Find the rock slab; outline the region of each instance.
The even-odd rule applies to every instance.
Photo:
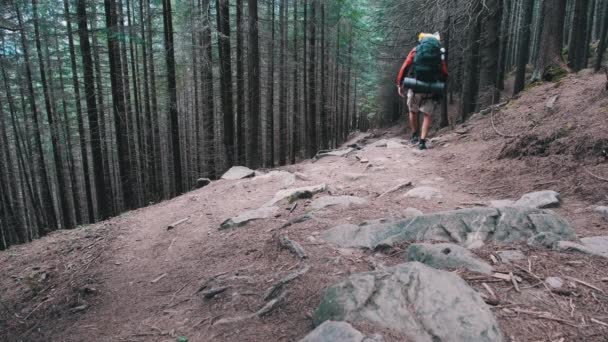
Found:
[[[252,221],[257,220],[270,218],[277,214],[280,208],[276,207],[263,207],[258,209],[254,210],[247,211],[235,217],[228,219],[221,224],[220,229],[221,230],[240,227]]]
[[[373,250],[381,246],[391,246],[402,241],[423,242],[432,241],[454,243],[467,248],[477,248],[482,246],[487,242],[513,243],[525,241],[544,234],[550,234],[556,236],[561,240],[575,240],[576,236],[574,231],[565,220],[552,211],[521,207],[508,207],[504,208],[470,208],[425,215],[401,219],[388,219],[363,223],[359,225],[349,224],[342,225],[329,229],[320,236],[326,241],[347,248],[365,248]]]
[[[366,339],[364,335],[349,324],[350,323],[342,322],[326,321],[306,336],[299,342],[364,342]]]
[[[366,199],[358,197],[352,196],[325,196],[317,199],[313,201],[311,205],[312,209],[317,210],[323,209],[327,207],[336,206],[348,207],[353,206],[363,206],[368,203]]]
[[[250,178],[255,176],[255,171],[243,166],[235,166],[231,168],[223,175],[222,175],[221,179],[228,180],[238,180],[246,178]]]
[[[468,250],[458,245],[447,243],[432,244],[424,243],[414,244],[409,246],[406,252],[406,261],[417,261],[434,268],[446,270],[450,270],[462,268],[475,272],[486,274],[492,274],[493,269],[491,265],[477,258]]]
[[[558,207],[560,204],[560,194],[554,191],[548,190],[544,190],[546,191],[541,191],[529,193],[522,196],[519,200],[515,202],[514,206],[530,207],[539,209],[548,208]]]
[[[316,194],[323,192],[327,190],[327,184],[320,184],[320,185],[305,187],[289,189],[282,190],[278,191],[272,199],[263,206],[268,207],[275,206],[279,202],[286,199],[292,202],[298,199],[307,198],[312,198]]]
[[[384,269],[352,275],[344,281],[326,289],[320,304],[313,315],[314,325],[320,325],[326,321],[331,320],[368,323],[397,331],[404,334],[408,340],[424,342],[447,341],[488,341],[501,342],[503,338],[493,315],[478,293],[471,288],[458,276],[449,272],[434,269],[417,262],[411,262]]]
[[[569,241],[560,241],[556,243],[555,248],[559,250],[566,251],[572,251],[579,252],[587,254],[599,256],[608,258],[608,236],[598,236],[596,237],[589,237],[581,239],[580,243],[577,243]]]
[[[405,195],[405,197],[416,198],[427,200],[430,200],[434,198],[441,198],[442,196],[439,190],[435,188],[426,186],[421,186],[423,187],[417,187],[408,191]]]

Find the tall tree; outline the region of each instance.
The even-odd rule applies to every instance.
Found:
[[[70,57],[70,63],[72,74],[72,82],[74,90],[74,96],[78,129],[80,152],[80,156],[81,168],[83,172],[86,206],[86,217],[88,217],[88,222],[94,222],[94,213],[93,200],[89,172],[89,165],[86,138],[81,101],[80,88],[76,55],[73,38],[72,21],[69,4],[69,0],[63,0],[64,4],[64,12],[66,23],[68,42]]]
[[[172,153],[173,157],[173,168],[175,189],[175,193],[179,195],[183,193],[183,189],[181,151],[179,129],[179,121],[177,103],[176,74],[173,35],[173,26],[172,19],[171,0],[163,0],[163,10],[165,51],[167,71],[167,80],[169,97],[168,99],[171,128]]]
[[[216,166],[215,159],[216,155],[215,132],[215,122],[213,80],[212,64],[213,62],[213,54],[211,40],[211,27],[210,0],[202,0],[201,5],[202,22],[203,30],[201,39],[201,43],[203,51],[203,65],[201,75],[202,79],[203,107],[204,115],[203,120],[204,148],[206,159],[205,164],[207,178],[216,179]]]
[[[467,50],[465,58],[464,73],[464,78],[462,86],[461,99],[461,111],[462,121],[465,121],[469,114],[475,111],[477,104],[477,94],[479,85],[478,70],[479,66],[480,38],[482,21],[480,15],[482,8],[481,0],[473,0],[472,22],[469,23],[469,29],[467,41]]]
[[[248,0],[249,24],[248,41],[248,81],[249,113],[250,119],[248,152],[249,164],[252,168],[258,168],[261,163],[259,148],[260,134],[260,62],[258,30],[258,0]]]
[[[309,157],[314,155],[317,151],[317,127],[316,117],[317,113],[316,92],[316,61],[316,28],[317,20],[316,13],[318,1],[316,0],[312,0],[310,8],[309,35],[309,61],[307,66],[308,68],[308,83],[307,87],[308,91],[308,110],[307,115],[308,119],[307,132],[307,138],[308,142],[307,151]]]
[[[110,69],[111,91],[115,133],[118,150],[118,158],[120,181],[124,198],[124,203],[127,208],[133,208],[136,204],[132,166],[129,157],[129,143],[127,134],[126,119],[126,109],[124,95],[124,89],[122,77],[122,66],[120,62],[120,47],[118,39],[119,32],[118,28],[116,6],[115,0],[104,0],[106,23],[108,30],[108,35],[107,40]]]
[[[564,62],[562,57],[563,29],[565,20],[566,0],[544,0],[543,13],[542,11],[543,21],[543,27],[540,51],[532,78],[532,80],[537,80],[542,79],[547,80],[551,80],[557,75],[564,72]]]
[[[534,1],[524,1],[522,26],[520,29],[521,34],[519,42],[519,53],[517,57],[517,66],[515,82],[513,92],[515,96],[524,89],[525,84],[526,68],[529,58],[529,51],[528,47],[530,43],[532,18]]]
[[[94,171],[93,178],[95,187],[96,200],[100,219],[104,219],[110,216],[111,213],[105,191],[106,186],[103,171],[103,155],[101,143],[101,138],[96,99],[93,61],[88,33],[86,5],[86,0],[77,0],[77,7],[78,29],[83,68],[85,96],[87,107],[88,122],[91,140],[92,167]]]
[[[221,99],[224,137],[225,159],[225,164],[224,168],[234,165],[235,147],[235,140],[234,133],[235,129],[233,101],[232,65],[230,39],[229,0],[217,0],[216,5],[217,13],[218,39],[220,67]]]
[[[45,102],[46,113],[51,132],[51,141],[52,151],[58,188],[59,207],[61,214],[59,222],[63,228],[73,228],[75,225],[72,219],[68,198],[69,191],[66,188],[66,177],[59,144],[59,135],[51,102],[52,102],[46,77],[46,72],[40,37],[38,17],[37,0],[32,0],[32,10],[34,25],[36,48],[38,56],[38,62],[40,70],[40,80],[42,84]]]
[[[568,65],[574,72],[579,71],[586,66],[586,52],[589,48],[587,45],[587,18],[589,2],[588,0],[575,0],[574,7],[572,24],[571,25],[571,36],[568,48]]]
[[[597,50],[597,54],[594,66],[595,71],[599,71],[602,65],[604,59],[604,55],[606,48],[608,32],[608,1],[603,3],[602,11],[603,15],[602,16],[601,32],[600,34],[599,45]]]
[[[266,154],[264,156],[264,165],[267,167],[274,167],[275,145],[275,131],[274,126],[275,108],[274,101],[275,97],[274,88],[275,78],[274,80],[275,58],[275,0],[269,0],[267,10],[268,19],[270,23],[270,33],[271,37],[268,41],[268,48],[267,90],[266,123],[265,132],[266,136],[265,145]]]
[[[300,107],[299,88],[299,65],[298,26],[298,4],[299,0],[293,0],[293,47],[292,51],[294,61],[293,68],[293,113],[292,117],[291,130],[293,133],[292,142],[290,152],[290,161],[293,165],[295,163],[299,147],[301,127],[299,112]]]
[[[245,123],[245,95],[244,58],[244,40],[243,17],[243,0],[236,0],[236,82],[237,86],[236,97],[237,120],[236,124],[237,134],[237,148],[235,160],[236,164],[244,165],[246,162],[246,137],[245,132],[246,128]]]
[[[32,112],[32,117],[34,124],[34,128],[35,132],[34,136],[36,152],[36,163],[38,167],[38,172],[41,182],[41,198],[45,216],[46,223],[50,229],[54,229],[60,225],[55,212],[53,199],[44,157],[44,153],[41,136],[42,134],[41,126],[39,122],[39,114],[35,98],[29,53],[29,49],[27,43],[25,27],[18,4],[15,8],[20,29],[20,34],[26,73],[26,77],[30,109]]]
[[[281,166],[286,164],[287,156],[287,133],[287,98],[288,82],[286,70],[287,58],[286,48],[287,40],[287,25],[286,21],[287,13],[287,5],[286,0],[280,0],[280,5],[279,10],[280,14],[280,34],[279,79],[280,83],[279,90],[279,144],[278,149],[279,159],[278,161]]]

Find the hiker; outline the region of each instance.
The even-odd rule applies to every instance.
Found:
[[[418,35],[419,44],[411,50],[401,68],[397,80],[399,96],[404,97],[404,89],[408,88],[407,97],[407,104],[409,108],[409,122],[413,133],[411,140],[413,144],[418,144],[420,150],[426,149],[426,141],[429,129],[432,123],[433,117],[437,115],[442,95],[442,90],[448,77],[447,65],[445,59],[445,50],[441,46],[440,37],[438,33],[433,34],[422,33]],[[424,115],[421,131],[418,131],[418,114],[420,110]],[[411,75],[414,78],[405,78]]]

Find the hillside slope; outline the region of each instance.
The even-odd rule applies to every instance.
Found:
[[[527,192],[549,189],[562,193],[561,206],[553,210],[568,221],[580,237],[608,235],[608,220],[591,207],[607,203],[608,182],[586,172],[608,178],[608,168],[603,150],[608,146],[607,114],[608,100],[603,90],[604,75],[567,76],[561,83],[537,86],[492,115],[478,116],[452,131],[442,131],[432,142],[432,148],[422,153],[408,144],[402,126],[383,132],[356,135],[347,145],[357,144],[358,148],[343,156],[330,156],[239,180],[221,180],[180,197],[94,225],[56,233],[35,242],[0,253],[0,267],[6,275],[0,279],[0,339],[8,341],[173,341],[181,335],[192,341],[298,341],[313,329],[313,316],[325,288],[359,272],[385,269],[403,262],[409,243],[403,242],[376,250],[339,248],[323,240],[324,233],[332,227],[374,220],[403,218],[455,209],[489,207],[490,200],[517,199]],[[521,280],[516,288],[512,282],[458,268],[455,272],[487,300],[507,341],[568,341],[572,340],[603,341],[608,334],[608,286],[606,258],[573,252],[561,252],[519,243],[505,245],[489,243],[472,252],[503,275],[511,272]],[[226,219],[263,207],[283,190],[319,185],[326,190],[309,198],[277,202],[278,210],[238,228],[219,230]],[[407,333],[359,322],[355,327],[364,332],[382,334],[385,341],[407,341]],[[284,285],[285,291],[276,307],[269,307],[264,293],[281,279],[300,270],[298,276]],[[566,280],[562,294],[545,290],[542,279],[553,276]],[[301,245],[308,258],[301,259],[280,245],[285,236]],[[523,253],[523,260],[501,260],[497,251],[517,249]],[[555,94],[560,96],[552,113],[545,109],[546,102]],[[320,208],[318,199],[348,203]],[[404,195],[418,188],[418,198]],[[262,308],[269,309],[261,316],[254,314]],[[181,222],[172,229],[166,229],[174,222]]]

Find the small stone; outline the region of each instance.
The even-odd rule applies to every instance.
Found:
[[[223,175],[222,175],[221,179],[228,180],[237,180],[246,178],[250,178],[255,176],[255,171],[243,166],[235,166],[231,168]]]
[[[562,287],[564,283],[563,279],[562,279],[558,277],[548,277],[545,279],[545,283],[550,287],[554,289],[557,289],[562,288]]]
[[[283,200],[287,199],[291,202],[300,199],[308,198],[312,198],[316,194],[323,192],[327,190],[327,184],[320,184],[320,185],[298,188],[281,190],[275,194],[274,198],[265,204],[264,207],[270,207],[275,205],[279,202]]]
[[[70,309],[70,311],[75,313],[76,312],[80,312],[86,310],[88,307],[88,305],[79,305],[81,306],[77,306]]]
[[[348,181],[356,181],[364,178],[368,176],[364,174],[346,173],[344,175],[344,179]]]
[[[594,211],[603,215],[603,217],[607,219],[608,221],[608,207],[606,206],[597,206],[593,208]]]
[[[363,206],[368,203],[366,199],[358,197],[352,196],[325,196],[317,199],[312,202],[311,207],[315,210],[319,210],[327,207],[334,206],[348,207],[353,206]]]
[[[421,199],[430,200],[434,198],[441,198],[443,197],[438,189],[432,187],[422,186],[423,187],[419,187],[409,190],[405,195],[405,197],[413,198],[417,198]]]
[[[509,200],[494,200],[490,201],[490,207],[496,208],[509,207],[514,205],[515,201]]]
[[[506,263],[510,263],[514,261],[524,260],[526,258],[524,254],[519,250],[508,250],[506,251],[500,251],[497,253],[502,262]]]
[[[548,101],[545,106],[545,109],[550,113],[554,112],[556,105],[557,102],[559,98],[559,95],[554,95],[556,96],[552,96]]]
[[[240,227],[252,221],[257,220],[270,218],[277,214],[279,208],[274,206],[272,207],[265,207],[254,210],[247,211],[235,217],[228,219],[221,224],[220,229],[221,230],[232,228]]]
[[[360,163],[367,164],[365,163],[369,163],[369,160],[365,158],[361,158],[360,161]]]
[[[560,194],[554,191],[550,190],[544,190],[546,191],[541,191],[529,193],[522,196],[519,200],[515,202],[514,206],[518,206],[529,207],[540,209],[547,208],[558,207],[560,203]]]
[[[199,189],[208,185],[212,182],[211,181],[209,178],[200,178],[196,180],[196,188]]]

